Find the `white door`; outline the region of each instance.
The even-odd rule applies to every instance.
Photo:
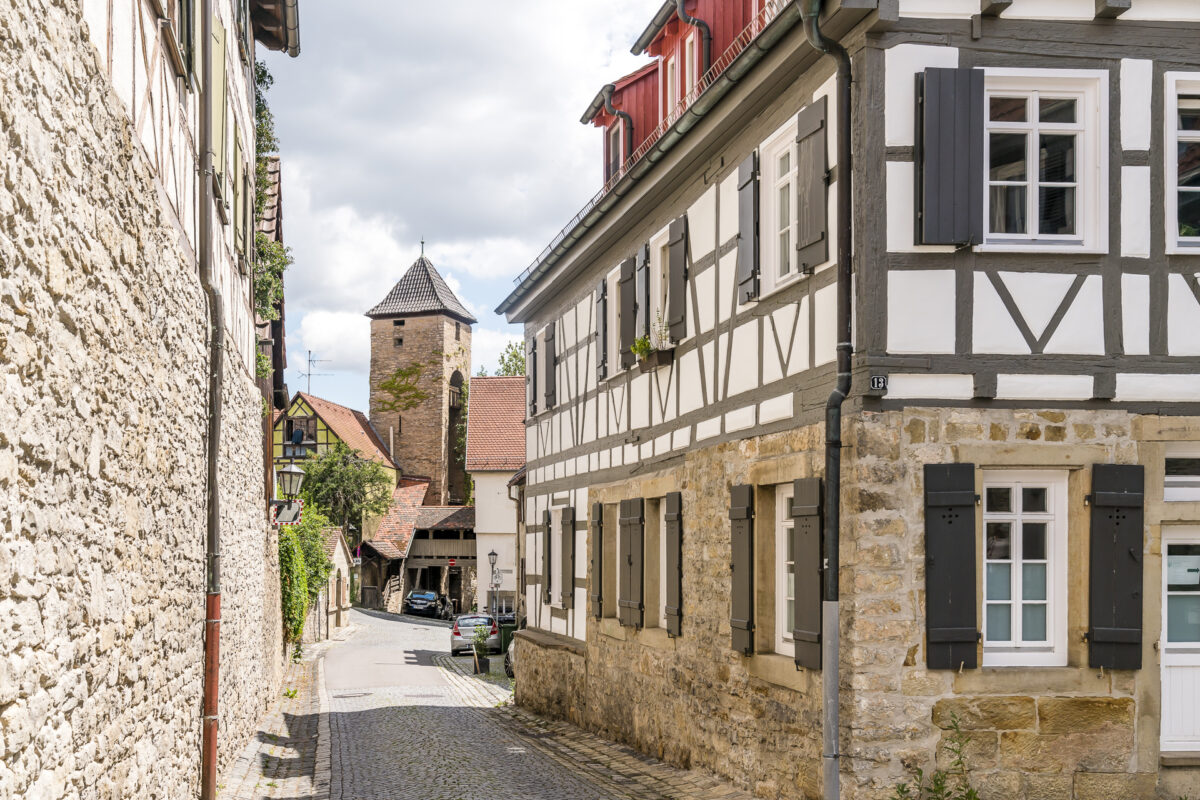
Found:
[[[1163,634],[1161,638],[1162,690],[1161,751],[1200,751],[1200,530],[1190,529],[1176,533],[1164,533],[1163,618]]]

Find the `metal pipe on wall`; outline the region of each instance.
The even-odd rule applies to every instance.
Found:
[[[685,8],[686,0],[677,0],[677,14],[682,22],[698,29],[702,35],[702,68],[700,74],[702,76],[707,74],[712,65],[712,49],[713,39],[710,26],[703,20],[687,15]]]
[[[212,125],[213,69],[212,34],[213,0],[202,0],[200,30],[202,70],[203,74],[199,98],[200,206],[198,233],[199,274],[209,310],[208,421],[206,440],[207,475],[206,562],[206,619],[204,635],[204,671],[202,713],[201,800],[215,800],[217,784],[218,720],[221,609],[219,468],[223,371],[223,299],[216,282],[212,243],[213,223],[213,136]]]
[[[825,38],[820,31],[821,0],[804,0],[801,10],[806,37],[814,48],[833,57],[837,65],[837,222],[837,383],[826,405],[825,520],[823,543],[822,633],[823,744],[822,757],[823,800],[838,800],[840,796],[840,698],[839,686],[840,632],[839,574],[840,566],[840,510],[842,405],[851,390],[851,367],[852,183],[852,64],[848,52],[839,42]]]
[[[625,150],[618,164],[617,173],[623,168],[625,161],[633,154],[634,136],[634,128],[632,116],[625,111],[616,109],[612,104],[612,96],[615,89],[615,84],[608,84],[602,88],[602,95],[605,111],[609,114],[621,118],[624,123],[624,130]]]

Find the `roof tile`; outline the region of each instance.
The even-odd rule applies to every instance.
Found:
[[[466,465],[467,472],[484,471],[514,471],[525,465],[525,378],[521,376],[509,377],[477,377],[470,380],[468,398]]]
[[[469,324],[478,322],[459,300],[429,259],[421,255],[382,301],[365,314],[371,318],[396,316],[427,312],[441,312],[457,318]]]

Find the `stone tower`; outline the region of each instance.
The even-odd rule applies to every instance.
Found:
[[[458,427],[466,406],[463,390],[471,371],[471,327],[476,321],[423,253],[382,301],[366,314],[371,320],[370,419],[405,475],[431,478],[428,502],[435,504],[460,504],[466,500],[466,478]],[[393,407],[397,396],[382,386],[403,370],[400,381],[403,407]]]

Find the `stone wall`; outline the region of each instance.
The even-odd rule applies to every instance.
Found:
[[[845,429],[842,555],[842,796],[848,800],[885,800],[915,767],[948,766],[944,747],[954,715],[971,738],[966,757],[981,798],[1091,800],[1189,796],[1200,792],[1200,768],[1158,766],[1159,665],[1155,648],[1161,619],[1159,531],[1163,525],[1200,519],[1200,504],[1162,504],[1163,442],[1200,440],[1200,419],[1139,417],[1120,411],[915,409],[849,415]],[[669,471],[590,488],[588,501],[610,504],[626,497],[656,498],[676,489],[683,493],[683,635],[672,640],[661,628],[623,629],[612,616],[612,579],[605,579],[605,620],[589,620],[586,644],[538,630],[520,638],[517,701],[541,713],[565,718],[676,764],[705,768],[769,799],[820,797],[820,673],[796,670],[790,657],[774,653],[773,564],[774,486],[823,472],[823,428],[815,426],[691,451]],[[965,462],[982,467],[1068,469],[1068,667],[925,670],[923,464]],[[1143,463],[1146,468],[1143,669],[1105,672],[1087,667],[1087,581],[1089,510],[1084,501],[1094,463]],[[740,482],[756,486],[756,654],[747,658],[730,650],[728,488]],[[605,528],[615,537],[615,521],[606,509]]]
[[[393,455],[405,475],[427,476],[432,479],[426,502],[434,505],[445,504],[453,491],[462,498],[465,473],[449,463],[451,413],[449,407],[449,380],[457,369],[466,381],[470,376],[471,326],[460,322],[456,338],[456,322],[447,316],[428,314],[401,318],[405,325],[397,327],[394,319],[376,319],[371,321],[371,377],[370,418],[382,439],[389,442],[394,429],[395,451]],[[397,370],[415,363],[423,364],[424,368],[416,387],[428,396],[415,408],[402,412],[383,411],[380,404],[392,398],[378,386]],[[403,337],[403,346],[394,344],[396,337]]]
[[[7,513],[0,529],[0,798],[189,798],[198,793],[204,611],[204,453],[207,313],[192,254],[97,60],[74,0],[30,3],[0,2],[0,126],[5,146],[0,159],[0,411],[0,505]],[[264,523],[261,402],[243,365],[227,360],[221,469],[223,473],[224,616],[221,703],[221,764],[228,764],[247,739],[261,710],[278,689],[281,648],[276,544]]]

